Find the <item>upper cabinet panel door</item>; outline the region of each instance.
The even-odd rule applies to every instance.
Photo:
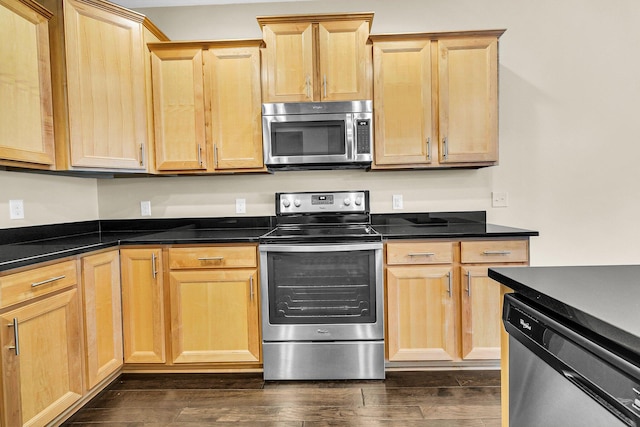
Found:
[[[498,157],[498,42],[496,37],[475,37],[473,38],[447,39],[438,41],[439,51],[439,67],[440,163],[496,162]]]
[[[375,166],[396,165],[423,165],[431,163],[433,142],[432,112],[431,40],[374,42],[373,51],[374,64],[375,162]]]
[[[69,127],[71,151],[71,167],[130,169],[146,169],[145,153],[146,129],[145,76],[141,24],[116,14],[80,1],[67,0],[64,7]]]
[[[365,99],[371,99],[371,46],[366,44],[369,36],[369,22],[361,20],[351,21],[321,22],[318,26],[319,55],[319,77],[317,86],[320,92],[315,100],[328,101],[347,101]]]
[[[210,66],[208,75],[210,80],[212,138],[214,150],[215,170],[264,169],[262,142],[260,68],[260,47],[218,48],[209,49],[206,62]]]
[[[156,169],[162,171],[206,169],[205,103],[204,94],[203,61],[202,49],[196,48],[173,48],[152,51],[152,68],[155,135]]]
[[[314,57],[312,24],[308,22],[298,23],[270,24],[263,27],[263,36],[266,46],[264,51],[263,78],[265,82],[263,97],[263,102],[303,102],[313,100],[314,74]]]
[[[51,82],[48,26],[49,12],[34,2],[14,0],[0,0],[0,78],[0,159],[52,167],[55,163]]]

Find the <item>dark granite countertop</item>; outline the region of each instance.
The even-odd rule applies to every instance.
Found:
[[[489,276],[527,298],[535,304],[571,322],[583,330],[634,353],[636,357],[640,356],[640,265],[625,265],[621,266],[530,267],[515,267],[493,268],[489,269]]]
[[[104,220],[4,229],[0,229],[0,272],[6,270],[119,245],[222,243],[257,243],[260,237],[274,228],[274,217],[260,217],[238,217],[171,219]],[[385,239],[445,238],[483,238],[529,236],[537,236],[538,232],[515,228],[486,224],[486,213],[478,211],[467,212],[384,214],[371,214],[373,228],[381,233]]]

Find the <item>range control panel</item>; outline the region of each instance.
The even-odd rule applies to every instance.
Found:
[[[320,213],[369,213],[369,191],[336,191],[334,192],[308,192],[286,193],[276,193],[276,214],[297,214]]]

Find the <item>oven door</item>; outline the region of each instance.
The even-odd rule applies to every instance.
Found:
[[[345,163],[353,162],[355,158],[354,149],[354,127],[352,114],[335,114],[281,115],[263,116],[263,133],[265,164],[277,166],[308,164]]]
[[[349,340],[380,340],[384,338],[383,323],[382,249],[382,242],[370,242],[358,244],[268,244],[260,245],[263,341],[326,341]]]

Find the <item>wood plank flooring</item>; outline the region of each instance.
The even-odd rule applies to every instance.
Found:
[[[500,371],[433,371],[428,372],[388,372],[385,381],[289,381],[283,382],[263,381],[260,374],[124,374],[65,423],[66,427],[90,426],[99,427],[150,427],[154,426],[183,427],[215,426],[298,427],[358,426],[411,427],[423,426],[432,427],[500,427]]]

